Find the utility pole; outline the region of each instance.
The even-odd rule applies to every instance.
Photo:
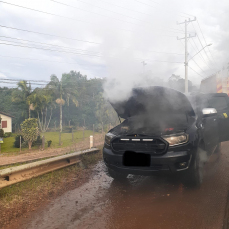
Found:
[[[188,92],[188,39],[196,36],[196,33],[195,35],[187,34],[187,27],[190,22],[195,21],[196,21],[196,16],[195,18],[191,20],[189,17],[189,19],[184,21],[185,22],[177,23],[178,24],[185,24],[185,37],[181,38],[178,38],[177,36],[177,40],[185,39],[185,60],[184,64],[185,68],[185,94],[189,93]]]

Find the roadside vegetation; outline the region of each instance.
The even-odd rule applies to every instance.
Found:
[[[73,144],[72,139],[72,133],[62,133],[61,138],[62,144],[63,145],[59,146],[59,133],[57,132],[47,132],[42,134],[44,135],[46,140],[46,144],[45,146],[47,149],[48,145],[47,141],[51,140],[52,141],[51,148],[60,148],[70,146]],[[13,134],[12,137],[4,138],[4,144],[1,145],[1,148],[2,154],[7,155],[11,155],[11,153],[18,153],[20,152],[20,148],[15,148],[14,146],[15,138],[16,134]],[[74,142],[74,144],[82,141],[87,138],[89,138],[89,136],[93,134],[93,131],[89,130],[86,130],[84,133],[84,139],[83,136],[83,131],[79,131],[73,132]],[[36,150],[39,149],[39,146],[36,146],[32,147],[32,150]],[[28,148],[22,148],[22,153],[28,151]],[[95,133],[95,135],[97,134],[99,133]]]
[[[0,225],[4,227],[5,226],[10,224],[14,220],[20,217],[27,217],[26,213],[32,212],[37,208],[49,200],[53,199],[62,194],[66,191],[78,187],[86,181],[88,180],[91,174],[93,166],[100,160],[102,159],[102,154],[100,149],[100,152],[96,154],[85,155],[81,158],[82,164],[80,165],[73,165],[38,177],[7,187],[0,189]]]

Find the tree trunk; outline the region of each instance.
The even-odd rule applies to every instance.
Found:
[[[60,132],[62,132],[62,104],[60,104]]]
[[[28,141],[29,150],[31,150],[32,144],[32,142],[30,141]]]
[[[50,116],[50,117],[47,125],[45,130],[46,132],[48,128],[51,120],[52,114],[52,109],[51,107]],[[56,127],[55,128],[56,130]]]
[[[43,110],[41,110],[42,118],[42,123],[41,121],[42,127],[42,131],[43,133],[44,123],[44,115]]]
[[[29,120],[31,116],[31,111],[29,106]]]
[[[39,115],[39,112],[37,112],[38,117],[38,121],[39,127],[42,133],[42,127]]]
[[[62,132],[62,81],[59,83],[61,83],[60,86],[60,132]]]
[[[45,113],[45,118],[44,129],[43,127],[45,133],[46,130],[46,126],[47,114],[47,108],[46,106]]]

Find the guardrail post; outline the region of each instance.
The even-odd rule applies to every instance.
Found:
[[[93,136],[91,134],[90,139],[90,149],[93,148]]]

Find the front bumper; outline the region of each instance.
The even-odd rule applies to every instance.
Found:
[[[154,156],[156,155],[151,155],[150,158],[151,162],[149,167],[140,167],[124,166],[123,163],[123,155],[121,154],[116,154],[112,152],[112,150],[104,147],[103,150],[103,156],[106,166],[115,171],[122,173],[140,175],[153,175],[159,173],[164,173],[168,172],[173,173],[180,172],[188,169],[191,163],[192,157],[192,153],[190,150],[184,151],[175,151],[169,150],[166,154],[160,155]],[[179,168],[179,163],[183,163],[184,161],[187,165],[183,168]]]

